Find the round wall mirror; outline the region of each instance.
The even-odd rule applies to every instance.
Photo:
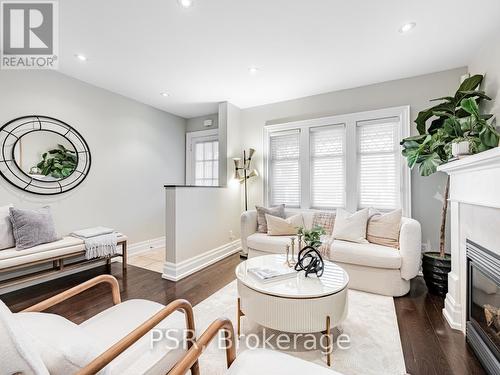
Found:
[[[76,150],[72,143],[60,134],[49,131],[40,130],[27,133],[20,137],[13,148],[14,154],[14,161],[19,169],[32,178],[41,181],[60,181],[70,176],[75,170],[78,163],[78,155]]]
[[[11,121],[0,128],[0,144],[1,148],[0,163],[0,174],[10,183],[18,188],[35,194],[48,195],[59,194],[71,190],[80,184],[88,174],[91,163],[91,155],[87,144],[81,135],[69,125],[59,120],[50,117],[33,115],[34,116],[25,116]]]

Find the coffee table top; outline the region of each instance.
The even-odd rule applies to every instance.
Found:
[[[319,278],[315,276],[309,275],[306,279],[304,271],[297,272],[297,276],[281,280],[265,283],[258,280],[251,275],[247,273],[247,269],[258,267],[273,269],[278,269],[289,268],[285,263],[286,255],[274,254],[251,258],[239,264],[236,269],[236,276],[239,281],[249,288],[264,294],[287,298],[314,298],[328,296],[339,292],[347,287],[349,280],[348,275],[344,269],[330,261],[324,260],[325,267],[323,275]]]

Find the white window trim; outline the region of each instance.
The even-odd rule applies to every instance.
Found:
[[[410,106],[400,106],[376,110],[340,115],[269,125],[264,126],[263,153],[263,196],[265,205],[269,205],[269,189],[268,185],[269,179],[268,172],[269,138],[272,133],[295,129],[300,129],[302,134],[301,141],[301,155],[309,154],[309,128],[340,124],[345,124],[346,134],[345,133],[346,144],[345,157],[346,189],[354,187],[356,191],[346,191],[346,209],[353,212],[357,209],[358,192],[357,153],[357,122],[392,117],[399,117],[401,124],[399,131],[399,140],[410,136]],[[401,153],[400,156],[401,204],[404,216],[411,217],[411,174]],[[301,208],[306,210],[310,209],[310,178],[309,173],[301,173]],[[301,171],[309,171],[309,157],[302,157],[300,167]]]
[[[194,172],[195,164],[193,163],[194,159],[194,154],[192,146],[194,141],[198,139],[214,140],[218,140],[219,133],[217,129],[208,129],[210,130],[195,131],[186,133],[186,181],[186,185],[195,185],[195,179],[194,181],[195,174]]]

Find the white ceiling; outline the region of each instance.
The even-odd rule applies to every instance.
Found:
[[[183,9],[173,0],[61,0],[60,5],[60,69],[63,73],[186,118],[217,112],[217,102],[228,101],[242,108],[443,70],[466,65],[485,37],[498,30],[500,0],[347,0],[195,0],[193,8]],[[414,21],[418,27],[404,35],[398,32],[400,25]],[[74,58],[75,53],[85,54],[89,60],[83,63]],[[251,65],[261,69],[253,76],[248,71]],[[159,95],[163,90],[172,94],[166,98]]]

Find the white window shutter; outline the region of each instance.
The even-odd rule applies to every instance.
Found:
[[[299,166],[300,152],[299,141],[300,133],[297,129],[296,131],[275,133],[270,135],[269,154],[269,202],[272,206],[284,203],[287,207],[299,207],[301,190],[300,187],[300,170]]]
[[[311,207],[321,209],[331,209],[345,206],[345,125],[337,125],[318,127],[310,129],[310,144],[311,198]]]
[[[358,182],[359,200],[358,204],[360,208],[372,207],[384,210],[396,209],[401,207],[400,176],[399,133],[400,121],[398,117],[366,121],[357,122],[358,153]]]

